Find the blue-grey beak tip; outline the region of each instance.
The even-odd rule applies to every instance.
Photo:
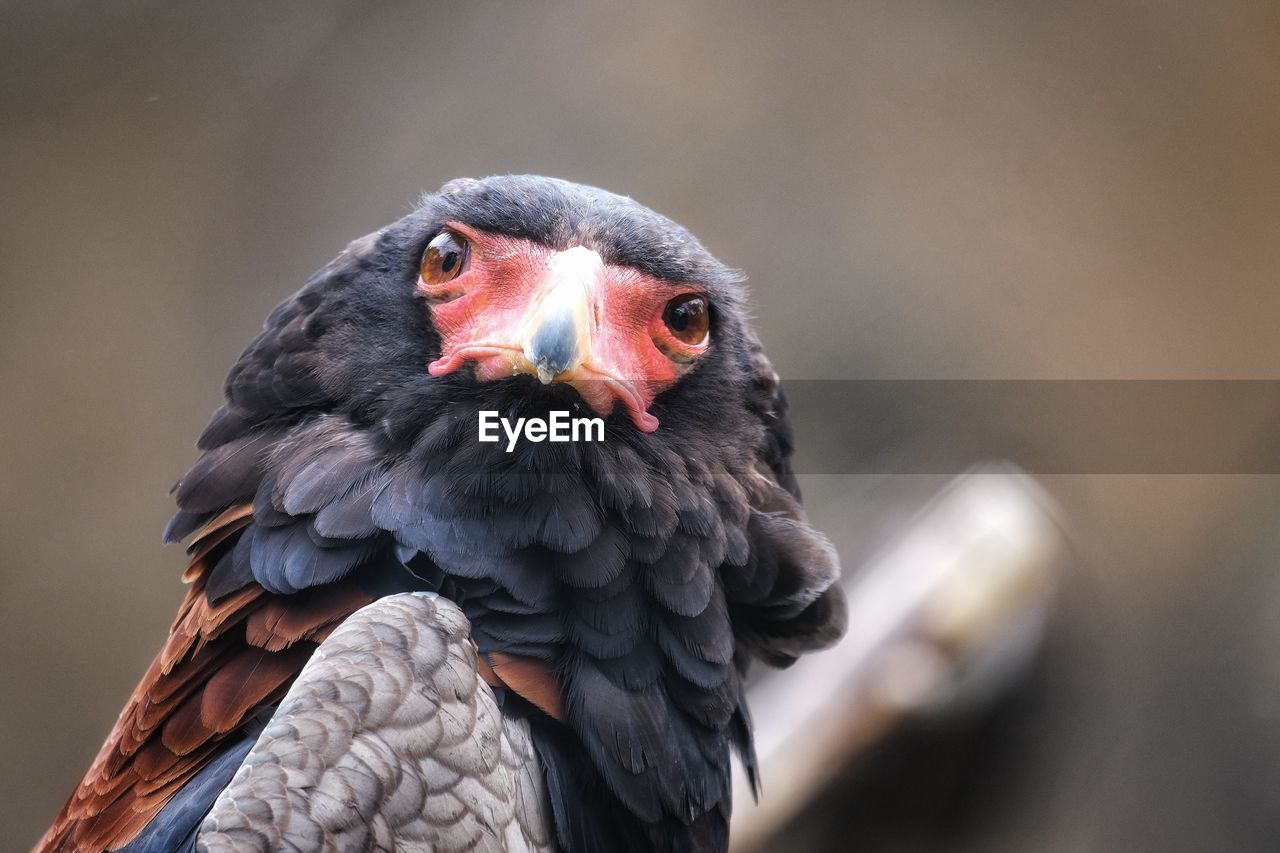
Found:
[[[547,384],[570,367],[577,355],[577,335],[572,315],[568,311],[548,318],[540,327],[535,334],[529,348],[528,357],[534,367],[541,382]]]

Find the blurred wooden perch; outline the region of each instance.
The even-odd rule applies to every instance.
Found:
[[[907,526],[898,539],[860,570],[847,571],[844,582],[849,598],[849,632],[834,649],[801,660],[789,670],[769,674],[750,689],[763,782],[762,800],[753,804],[744,775],[738,773],[731,839],[736,853],[766,849],[770,838],[796,816],[837,774],[908,716],[989,703],[1016,680],[1039,646],[1066,539],[1051,501],[1030,476],[1010,464],[989,464],[975,468],[951,482]]]

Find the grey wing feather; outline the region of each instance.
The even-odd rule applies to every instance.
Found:
[[[210,853],[277,850],[548,851],[556,849],[544,778],[525,721],[503,716],[489,687],[479,677],[467,619],[452,602],[425,592],[386,597],[356,612],[325,641],[304,669],[226,790],[218,798],[199,831],[196,849]]]

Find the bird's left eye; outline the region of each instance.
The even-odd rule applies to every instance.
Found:
[[[710,324],[710,314],[707,300],[698,294],[685,294],[668,301],[663,313],[663,321],[671,335],[682,344],[691,347],[699,347],[706,343]]]
[[[448,229],[437,234],[428,245],[421,262],[421,278],[423,283],[429,286],[445,284],[458,278],[465,270],[468,264],[470,249],[469,242],[461,235]]]

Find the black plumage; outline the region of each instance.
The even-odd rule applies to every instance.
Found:
[[[179,509],[165,535],[178,540],[229,507],[251,501],[254,521],[212,571],[206,593],[216,602],[252,582],[284,596],[363,572],[376,573],[392,588],[434,587],[462,604],[481,652],[511,652],[550,661],[568,701],[567,725],[525,706],[547,774],[561,844],[568,850],[725,850],[733,751],[755,772],[741,677],[750,655],[781,665],[836,638],[844,625],[834,551],[805,519],[788,459],[792,443],[783,393],[744,316],[741,278],[710,255],[687,230],[625,197],[540,176],[452,181],[397,223],[354,243],[276,310],[229,374],[225,401],[199,439],[202,456],[175,489]],[[575,391],[525,375],[480,382],[469,368],[434,378],[423,367],[441,354],[441,340],[415,287],[425,245],[449,221],[563,250],[580,244],[612,263],[669,281],[694,283],[710,298],[712,344],[696,365],[651,403],[662,428],[643,434],[618,410],[607,417],[604,443],[521,443],[512,450],[475,441],[478,411],[499,409],[508,418],[540,416],[578,402]]]

